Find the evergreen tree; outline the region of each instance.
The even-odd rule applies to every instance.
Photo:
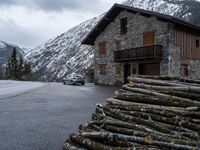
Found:
[[[11,56],[11,68],[10,72],[11,74],[10,75],[11,79],[17,79],[18,71],[18,66],[17,53],[16,48],[14,48]]]
[[[32,69],[30,64],[26,62],[24,64],[24,75],[26,80],[31,80],[32,76]]]
[[[11,79],[11,72],[12,74],[11,67],[11,61],[9,57],[6,67],[5,79],[6,78],[7,79]]]
[[[26,62],[24,62],[23,58],[21,55],[19,59],[17,59],[17,53],[16,48],[14,48],[10,58],[9,58],[6,66],[6,70],[5,75],[6,79],[20,80],[24,79],[27,80],[31,80],[32,78],[32,69],[30,64]]]
[[[19,80],[23,80],[22,79],[24,75],[23,71],[24,73],[24,61],[22,56],[20,56],[19,62],[18,66],[17,77]]]

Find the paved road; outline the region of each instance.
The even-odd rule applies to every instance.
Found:
[[[37,89],[45,85],[44,83],[36,82],[21,81],[19,82],[20,81],[6,80],[0,80],[0,99],[2,99],[18,95],[27,93]]]
[[[79,124],[89,120],[93,111],[94,111],[97,103],[105,103],[106,99],[112,96],[114,92],[117,88],[111,87],[100,86],[96,86],[92,84],[86,84],[86,86],[76,86],[64,85],[56,83],[50,83],[43,85],[36,88],[29,89],[29,92],[21,92],[21,94],[13,95],[11,97],[7,98],[0,96],[0,150],[61,150],[64,142],[70,134],[78,129]]]

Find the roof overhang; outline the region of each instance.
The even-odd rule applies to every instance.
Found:
[[[86,37],[82,42],[82,44],[90,45],[94,45],[94,43],[96,39],[99,35],[100,33],[104,31],[104,30],[110,23],[114,21],[115,17],[122,11],[125,11],[123,10],[133,13],[138,13],[144,16],[149,17],[153,16],[157,17],[158,20],[167,22],[171,22],[178,25],[188,28],[192,30],[194,30],[200,33],[200,27],[194,25],[184,21],[176,18],[169,15],[162,14],[155,12],[150,11],[137,8],[132,7],[119,4],[114,4],[111,8],[103,17],[97,24],[88,34]]]

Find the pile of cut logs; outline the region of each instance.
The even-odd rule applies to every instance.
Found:
[[[143,149],[174,149],[189,150],[200,149],[200,80],[194,80],[174,77],[154,76],[135,76],[129,78],[129,84],[125,85],[119,90],[115,92],[115,96],[107,100],[107,105],[103,106],[97,103],[96,112],[92,114],[92,119],[84,125],[80,125],[78,133],[71,134],[69,138],[64,145],[64,150],[81,149],[108,150]]]

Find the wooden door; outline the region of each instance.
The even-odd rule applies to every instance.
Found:
[[[139,64],[139,75],[160,75],[160,63],[145,63],[143,64]]]
[[[124,67],[124,84],[128,83],[128,81],[129,83],[128,78],[131,74],[131,65],[129,64],[125,64]]]
[[[144,46],[149,45],[153,45],[154,43],[154,32],[144,32],[143,35],[143,44]]]

